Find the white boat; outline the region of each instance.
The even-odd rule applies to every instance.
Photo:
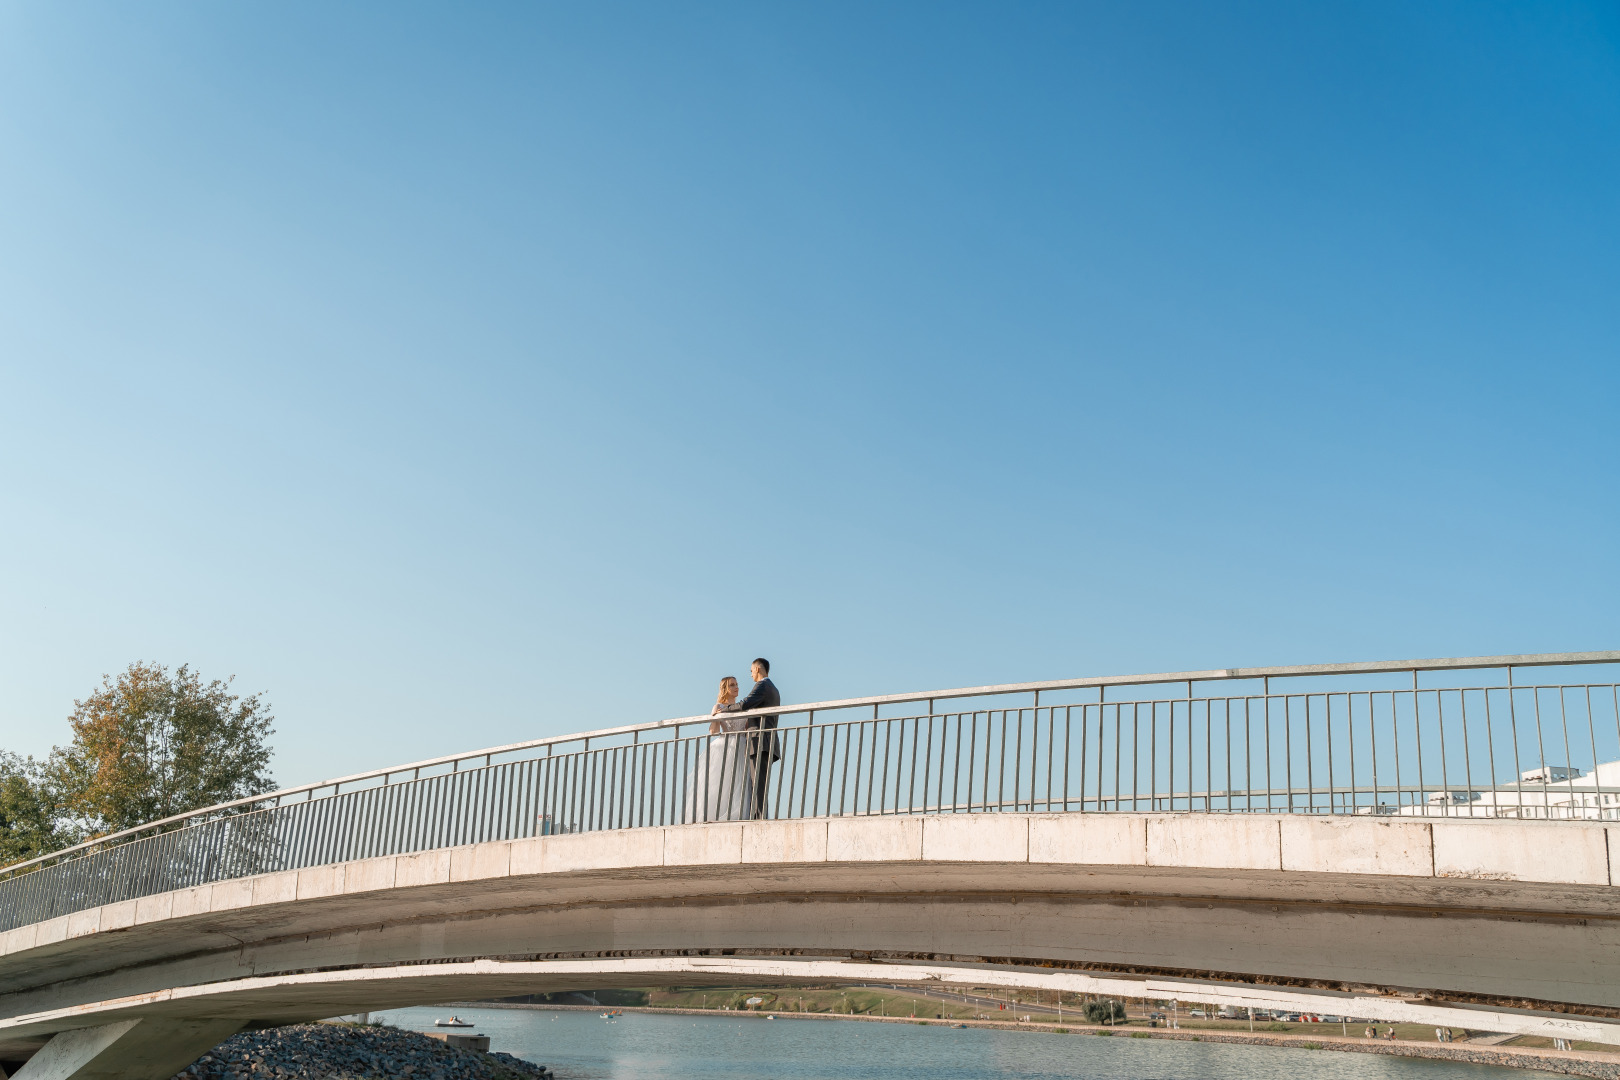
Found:
[[[442,1027],[469,1028],[474,1027],[474,1023],[465,1021],[454,1015],[447,1019],[435,1020],[435,1026]]]

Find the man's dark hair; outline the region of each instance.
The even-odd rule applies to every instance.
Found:
[[[757,657],[752,663],[760,666],[768,677],[770,670],[770,665],[769,661],[762,657]]]

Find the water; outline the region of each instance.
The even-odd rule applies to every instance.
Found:
[[[475,1032],[491,1036],[492,1048],[553,1067],[561,1080],[992,1080],[1366,1080],[1530,1080],[1554,1074],[1450,1062],[1299,1049],[981,1029],[825,1020],[765,1020],[761,1018],[627,1013],[609,1022],[596,1012],[457,1009],[457,1014],[476,1023]],[[397,1027],[428,1031],[449,1009],[411,1008],[381,1014]]]

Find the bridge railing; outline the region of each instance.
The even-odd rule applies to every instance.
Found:
[[[707,717],[691,717],[508,745],[285,790],[153,823],[0,870],[0,931],[96,906],[250,875],[487,841],[716,820],[931,813],[1076,812],[1285,813],[1620,821],[1620,686],[1610,673],[1620,651],[1194,672],[971,688],[780,707],[775,731],[710,736]]]

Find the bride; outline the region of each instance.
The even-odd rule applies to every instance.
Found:
[[[687,777],[686,810],[684,818],[686,822],[744,820],[751,816],[751,791],[748,754],[749,736],[745,730],[747,718],[723,719],[719,717],[721,707],[735,703],[739,692],[738,679],[728,676],[721,680],[717,702],[711,715],[716,716],[709,726],[710,738],[699,748],[695,765]]]

